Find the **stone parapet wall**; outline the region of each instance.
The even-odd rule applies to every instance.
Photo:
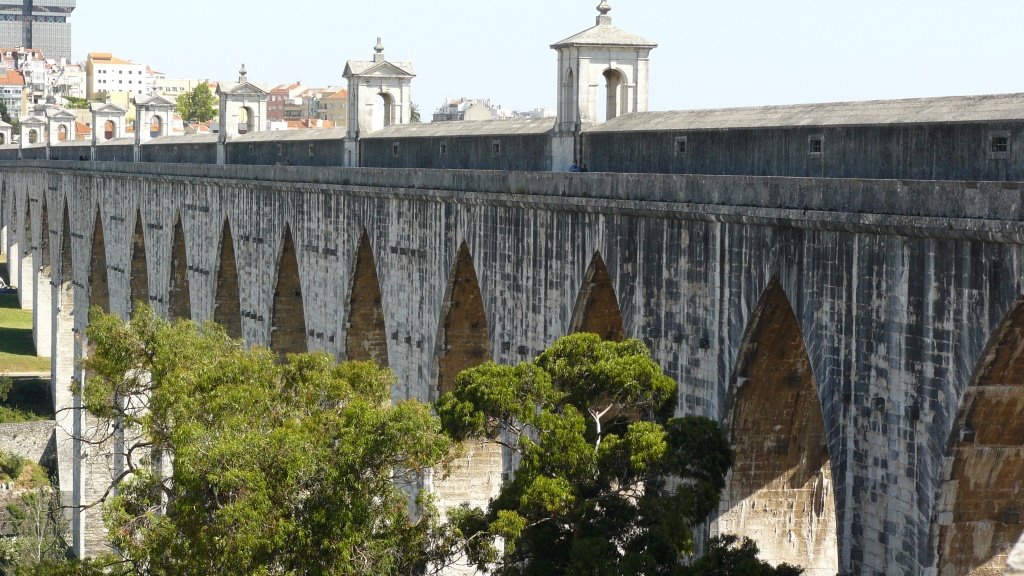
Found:
[[[0,424],[0,451],[18,455],[33,462],[49,466],[48,460],[54,457],[52,443],[56,422],[52,420],[19,423]]]

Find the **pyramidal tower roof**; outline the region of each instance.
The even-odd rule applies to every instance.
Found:
[[[657,44],[612,25],[612,18],[607,14],[611,11],[611,7],[607,0],[603,0],[597,7],[598,14],[595,26],[560,41],[550,46],[554,49],[576,46],[628,46],[654,48]]]

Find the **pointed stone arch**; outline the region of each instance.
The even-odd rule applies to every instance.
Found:
[[[18,290],[21,309],[29,310],[33,308],[35,273],[33,250],[33,232],[30,196],[26,193],[23,209],[23,217],[24,243],[21,249],[21,254],[15,256],[20,259],[19,269]]]
[[[487,362],[492,356],[489,331],[481,289],[468,245],[462,241],[453,265],[444,302],[439,338],[437,397],[452,389],[459,372]],[[451,463],[448,477],[436,471],[434,486],[443,509],[463,504],[486,507],[489,500],[497,495],[502,481],[503,456],[501,447],[491,442],[469,441],[464,443],[465,455]]]
[[[133,310],[138,303],[149,304],[149,295],[148,268],[143,220],[140,209],[137,209],[134,230],[132,238],[132,251],[130,269],[130,295],[129,310]]]
[[[270,344],[271,349],[281,355],[292,353],[303,353],[308,351],[308,347],[300,276],[295,245],[290,229],[286,223],[278,265],[278,272],[273,304]]]
[[[374,256],[367,231],[364,229],[361,235],[356,260],[353,267],[353,277],[349,301],[348,324],[346,343],[346,355],[349,360],[373,361],[384,367],[388,367],[387,335],[381,298],[381,291]]]
[[[774,280],[764,292],[747,329],[733,378],[729,401],[729,432],[736,454],[736,462],[727,480],[727,486],[720,504],[718,532],[748,536],[758,543],[762,558],[775,565],[785,562],[804,567],[809,576],[832,576],[839,571],[836,513],[832,472],[820,399],[797,318],[781,285]]]
[[[463,242],[460,247],[452,270],[442,311],[443,319],[439,341],[437,396],[441,396],[454,386],[456,376],[463,370],[485,363],[491,358],[490,336],[479,282],[467,244]]]
[[[169,304],[168,315],[171,320],[183,319],[192,320],[191,303],[191,295],[188,268],[187,249],[181,217],[179,212],[176,217],[172,236],[171,257],[171,266],[169,290]]]
[[[107,274],[107,263],[102,213],[98,204],[96,209],[90,258],[89,287],[89,301],[90,307],[96,306],[106,313],[110,313],[109,281]]]
[[[587,271],[575,305],[570,332],[588,332],[598,334],[603,340],[621,341],[627,338],[616,294],[607,269],[600,252],[595,252]]]
[[[216,278],[214,312],[214,321],[224,327],[230,337],[238,339],[242,337],[241,326],[241,309],[238,273],[232,233],[229,221],[225,219],[223,224]]]
[[[53,312],[53,296],[51,250],[51,245],[50,241],[51,233],[48,215],[46,194],[41,194],[39,203],[40,209],[40,235],[38,265],[33,275],[34,286],[33,307],[33,335],[37,356],[45,358],[51,356],[52,352],[51,316]]]
[[[53,288],[55,311],[51,316],[53,349],[51,359],[51,385],[53,405],[56,411],[56,445],[58,453],[58,479],[62,492],[71,492],[74,485],[72,459],[79,452],[75,450],[76,441],[70,437],[80,413],[74,409],[74,400],[71,385],[75,377],[75,305],[73,263],[73,246],[69,212],[69,200],[65,196],[62,214],[59,259],[55,264],[53,274],[56,283]],[[73,513],[77,518],[77,510]]]
[[[948,443],[946,463],[936,503],[936,511],[931,529],[931,543],[939,576],[1004,574],[1007,570],[1008,554],[1024,531],[1024,414],[1024,300],[1018,300],[993,334],[966,390]]]

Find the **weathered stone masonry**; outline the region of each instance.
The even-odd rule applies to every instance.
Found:
[[[376,266],[389,365],[399,376],[394,398],[435,398],[446,303],[459,248],[465,243],[479,289],[488,342],[478,342],[493,360],[510,363],[528,359],[581,322],[573,317],[596,254],[604,262],[627,335],[645,340],[667,373],[680,383],[679,411],[728,420],[746,349],[772,349],[773,330],[749,329],[769,289],[786,297],[801,341],[785,340],[784,349],[802,345],[809,373],[781,380],[788,386],[813,381],[826,450],[798,456],[829,461],[840,571],[859,574],[926,573],[936,565],[938,534],[960,531],[957,518],[980,521],[946,481],[957,467],[949,439],[960,437],[961,402],[992,337],[1020,297],[1024,232],[1020,183],[991,184],[650,175],[564,174],[167,165],[24,163],[0,167],[8,245],[40,246],[40,201],[46,197],[54,286],[72,286],[74,333],[83,334],[91,286],[95,222],[103,223],[103,243],[110,310],[128,315],[136,215],[141,215],[150,303],[162,314],[169,314],[175,223],[181,219],[192,318],[202,320],[236,304],[247,343],[269,344],[287,229],[293,241],[307,348],[346,357],[347,326],[360,315],[350,309],[355,273],[364,231]],[[74,468],[67,438],[58,443],[62,488],[80,488],[86,500],[100,482],[96,453]],[[238,282],[237,303],[218,291],[224,230],[230,231]],[[59,345],[53,354],[59,407],[75,405],[62,386],[76,369]],[[71,252],[71,283],[65,277],[61,247]],[[967,568],[996,557],[982,548],[984,558],[957,560]],[[797,505],[782,525],[805,522]],[[1016,520],[1011,511],[998,510],[998,525]],[[1000,422],[1015,413],[992,410],[988,417]],[[33,233],[18,210],[30,205]],[[978,485],[978,479],[956,477],[959,486]],[[73,340],[74,357],[84,353],[80,337]],[[56,322],[54,341],[66,330]],[[800,409],[812,421],[818,410]],[[81,522],[99,521],[88,511]]]

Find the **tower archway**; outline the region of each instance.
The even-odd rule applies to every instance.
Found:
[[[939,576],[983,576],[1006,573],[1008,554],[1024,531],[1024,387],[1024,300],[1019,300],[993,334],[966,390],[948,444],[946,461],[931,530],[931,545]]]
[[[368,234],[364,228],[360,241],[353,272],[353,278],[349,301],[346,355],[349,360],[373,361],[382,366],[388,367],[387,335],[381,299],[381,292],[373,253]]]
[[[291,353],[303,353],[308,351],[308,347],[300,276],[295,246],[290,228],[286,225],[279,259],[277,280],[273,303],[270,348],[282,356]]]
[[[717,521],[717,531],[749,537],[758,543],[761,557],[775,565],[785,562],[803,567],[810,576],[833,576],[839,571],[836,515],[831,466],[820,399],[797,319],[780,284],[774,280],[761,297],[745,335],[730,391],[729,432],[736,456],[736,462],[729,474]]]

